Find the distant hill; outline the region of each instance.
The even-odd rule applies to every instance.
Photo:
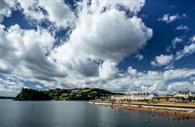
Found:
[[[93,100],[97,98],[108,97],[114,94],[117,94],[106,90],[95,88],[89,88],[67,89],[53,89],[46,91],[41,91],[30,89],[23,88],[21,92],[17,95],[15,99],[18,100],[53,100],[51,99],[60,100]]]
[[[1,96],[0,95],[0,99],[14,99],[14,97]]]

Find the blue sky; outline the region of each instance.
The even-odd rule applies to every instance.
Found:
[[[161,54],[170,54],[170,52],[167,52],[166,49],[171,44],[175,37],[180,37],[184,38],[183,43],[183,45],[182,44],[178,45],[176,49],[173,50],[173,52],[177,52],[177,50],[182,49],[184,45],[188,43],[188,39],[194,35],[195,31],[195,24],[194,26],[195,18],[195,12],[194,14],[195,8],[195,4],[193,0],[170,0],[147,0],[146,3],[141,12],[140,15],[143,15],[143,19],[145,23],[153,29],[154,33],[154,34],[151,40],[149,40],[147,46],[140,51],[145,57],[143,62],[138,61],[134,58],[131,56],[126,58],[122,63],[120,67],[123,68],[125,62],[125,67],[132,66],[140,71],[154,69],[160,70],[165,68],[163,67],[157,67],[155,68],[150,65],[151,60],[156,56],[160,55]],[[195,59],[195,55],[192,54],[187,57],[183,58],[175,63],[174,66],[177,68],[181,68],[185,67],[190,68],[194,68],[195,64],[193,64]],[[168,24],[159,21],[158,18],[163,16],[164,14],[168,14],[172,15],[179,14],[181,15],[186,13],[187,17],[182,19],[177,20]],[[179,25],[185,25],[189,27],[189,30],[176,30],[177,26],[181,26]]]
[[[39,89],[87,87],[97,87],[119,92],[150,92],[162,94],[172,93],[178,90],[190,90],[195,91],[195,26],[195,0],[125,0],[107,1],[103,0],[81,1],[67,1],[59,0],[55,1],[31,0],[27,2],[24,0],[8,1],[2,0],[0,4],[0,95],[9,95],[13,96],[19,92],[23,86],[24,87]]]

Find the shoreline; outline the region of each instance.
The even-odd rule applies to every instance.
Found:
[[[155,114],[157,115],[172,116],[174,120],[175,119],[182,120],[195,119],[195,107],[189,108],[182,108],[179,106],[171,106],[170,108],[168,104],[167,106],[165,105],[161,106],[157,105],[138,104],[134,104],[128,103],[130,104],[124,103],[118,103],[102,102],[90,102],[88,103],[102,106],[109,106],[109,107],[122,109],[133,110],[143,112],[149,112],[154,113],[151,115],[155,116]]]

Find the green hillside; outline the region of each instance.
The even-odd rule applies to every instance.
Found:
[[[24,88],[16,97],[15,99],[18,100],[53,100],[51,99],[58,100],[93,100],[98,98],[107,97],[112,96],[110,95],[116,94],[109,91],[101,89],[96,88],[92,88],[74,89],[53,89],[46,91],[41,91],[30,89],[28,89]]]

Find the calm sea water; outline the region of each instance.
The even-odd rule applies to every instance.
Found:
[[[159,116],[154,117],[151,113],[147,113],[136,111],[131,111],[123,109],[113,109],[109,107],[106,107],[88,104],[87,102],[65,101],[22,101],[4,100],[0,100],[0,127],[194,127],[195,123],[195,120],[176,120],[171,117]]]

